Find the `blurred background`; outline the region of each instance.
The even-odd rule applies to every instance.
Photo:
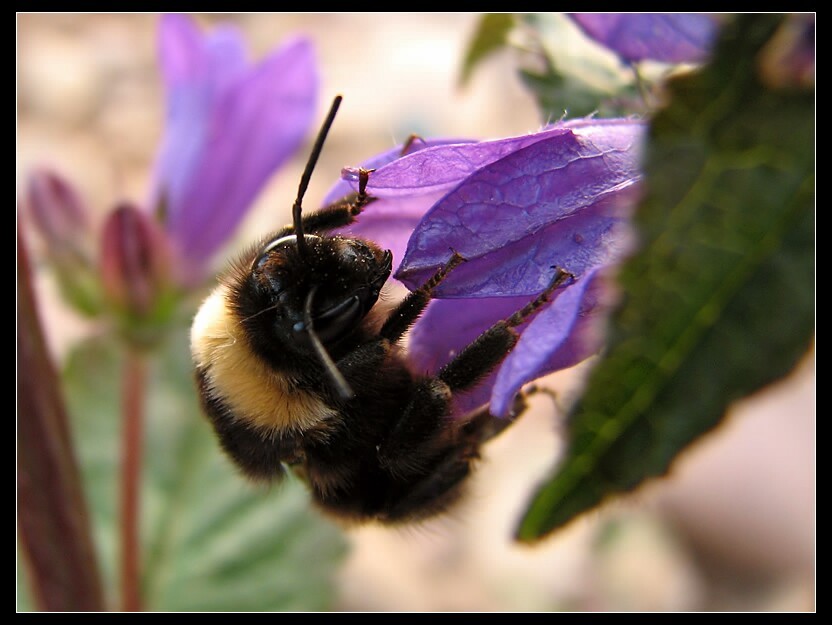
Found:
[[[350,548],[336,574],[333,610],[439,611],[660,610],[812,611],[815,605],[815,369],[813,352],[789,378],[736,405],[722,426],[689,448],[665,476],[585,517],[535,546],[514,545],[511,532],[536,482],[549,471],[562,443],[559,431],[561,413],[548,395],[535,396],[529,413],[488,446],[465,502],[448,517],[407,529],[359,528],[345,533]],[[492,138],[534,131],[542,125],[534,100],[515,77],[516,60],[501,52],[479,67],[464,90],[457,85],[464,52],[478,20],[478,14],[349,14],[196,15],[203,28],[221,21],[236,23],[245,33],[254,57],[259,57],[291,33],[304,32],[315,41],[321,73],[320,119],[337,92],[345,99],[312,180],[306,204],[311,207],[337,179],[340,169],[395,145],[410,135]],[[156,56],[157,15],[17,14],[17,190],[33,166],[50,165],[74,182],[94,210],[104,214],[121,198],[143,199],[148,189],[150,167],[163,129],[164,103]],[[274,176],[237,233],[228,254],[265,230],[286,223],[307,152],[303,150]],[[45,271],[36,278],[49,345],[59,363],[77,342],[96,330],[65,307]],[[579,389],[586,364],[542,380],[564,402]],[[590,45],[568,22],[555,20],[560,46],[567,55]]]

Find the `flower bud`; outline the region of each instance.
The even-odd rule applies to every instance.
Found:
[[[102,284],[107,298],[119,311],[138,318],[146,318],[154,312],[169,285],[170,257],[170,247],[164,231],[147,215],[134,205],[122,202],[106,219],[102,232],[101,271]]]
[[[54,270],[58,286],[67,302],[83,315],[96,316],[101,310],[100,290],[91,252],[92,234],[90,212],[87,204],[70,182],[55,172],[45,168],[39,168],[30,173],[27,180],[23,202],[23,208],[33,227],[45,245],[44,254]]]
[[[47,252],[52,259],[59,262],[86,260],[86,256],[83,251],[85,238],[89,236],[90,230],[89,209],[74,187],[65,179],[56,173],[47,169],[37,169],[28,176],[25,201],[34,226],[47,245]]]

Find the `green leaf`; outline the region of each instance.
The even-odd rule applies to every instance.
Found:
[[[459,83],[463,86],[467,84],[476,66],[485,58],[507,45],[508,36],[516,23],[515,17],[509,13],[500,13],[496,14],[485,14],[481,16],[475,32],[468,46],[463,65]]]
[[[632,68],[622,66],[616,57],[611,64],[609,55],[599,54],[596,46],[588,45],[585,36],[581,33],[576,43],[574,34],[579,30],[574,22],[563,14],[522,14],[518,19],[520,26],[517,38],[525,41],[526,55],[517,71],[519,79],[535,99],[543,122],[548,123],[564,117],[581,117],[593,114],[612,117],[629,115],[643,110],[644,104]]]
[[[146,401],[143,484],[140,502],[144,609],[158,611],[314,611],[327,609],[333,593],[332,577],[346,546],[340,532],[311,509],[306,489],[293,479],[269,490],[253,486],[238,474],[221,452],[208,423],[199,412],[185,331],[152,354]],[[117,604],[119,519],[118,512],[120,435],[119,382],[124,356],[115,345],[99,340],[84,344],[70,359],[66,373],[69,403],[95,527],[97,544],[109,588],[110,606]]]
[[[565,116],[570,118],[581,117],[596,113],[602,116],[620,116],[632,110],[636,92],[634,87],[621,88],[614,98],[612,92],[598,89],[570,75],[559,72],[555,67],[554,62],[550,60],[544,72],[521,68],[517,71],[522,83],[534,96],[543,121],[547,123]]]
[[[651,125],[646,158],[647,192],[634,220],[642,243],[639,252],[625,263],[618,277],[624,300],[612,318],[607,352],[593,372],[581,400],[571,411],[568,448],[559,468],[537,492],[517,531],[519,540],[536,540],[613,494],[632,489],[648,477],[662,475],[683,448],[718,424],[732,402],[787,374],[810,346],[814,330],[814,92],[768,89],[759,79],[758,55],[782,21],[777,15],[743,15],[726,27],[710,64],[701,71],[677,78],[667,84],[670,104],[656,115]]]

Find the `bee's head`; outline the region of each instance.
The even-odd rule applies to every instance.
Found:
[[[370,242],[353,238],[304,235],[305,247],[299,248],[295,234],[275,238],[264,246],[251,264],[249,284],[263,318],[256,321],[260,328],[269,327],[274,338],[287,348],[301,352],[314,350],[315,337],[329,349],[353,332],[376,302],[382,287],[391,273],[393,255]]]
[[[380,292],[392,269],[392,254],[367,241],[348,237],[305,234],[301,203],[314,168],[341,101],[337,95],[321,128],[301,178],[293,210],[293,228],[282,231],[256,251],[242,281],[237,283],[237,311],[255,350],[286,371],[319,364],[327,372],[341,397],[348,398],[354,394],[330,357],[331,350],[354,333],[377,300]]]

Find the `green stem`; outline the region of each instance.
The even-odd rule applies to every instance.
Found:
[[[142,611],[141,589],[140,535],[140,501],[143,443],[143,427],[144,397],[147,375],[147,364],[143,355],[135,349],[128,348],[122,384],[123,437],[122,442],[121,527],[122,531],[121,568],[121,595],[123,612]]]

